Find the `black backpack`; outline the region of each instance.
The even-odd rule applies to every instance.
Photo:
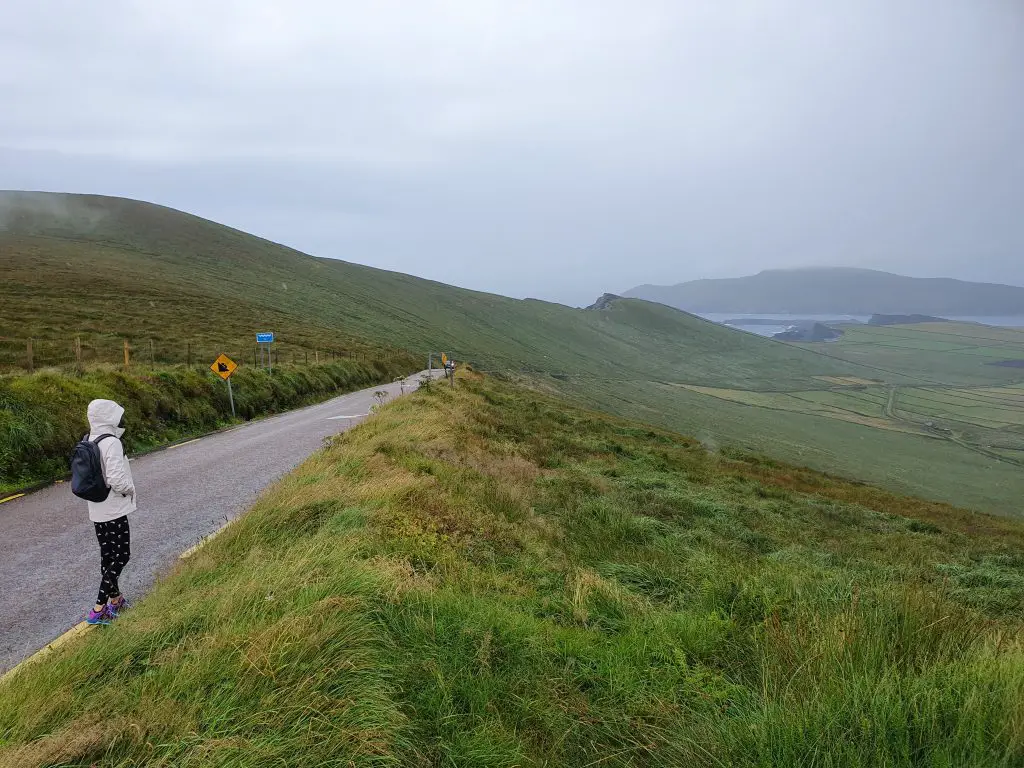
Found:
[[[104,434],[97,437],[95,441],[90,441],[87,434],[77,444],[72,455],[71,464],[71,489],[73,494],[85,500],[98,503],[106,500],[111,490],[105,481],[102,468],[102,459],[99,447],[101,441],[114,435]]]

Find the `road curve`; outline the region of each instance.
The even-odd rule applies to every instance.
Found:
[[[401,384],[391,383],[341,396],[324,403],[253,422],[205,438],[131,460],[140,507],[131,517],[132,557],[121,578],[122,589],[131,598],[140,596],[152,585],[157,575],[174,563],[180,554],[251,506],[262,489],[286,474],[322,446],[324,439],[357,424],[376,402],[375,393],[386,389],[391,397],[401,394]],[[100,574],[98,545],[84,503],[72,495],[67,484],[60,484],[0,505],[0,589],[5,605],[5,619],[0,625],[0,674],[77,624],[94,601]],[[405,392],[415,388],[424,372],[408,377]]]

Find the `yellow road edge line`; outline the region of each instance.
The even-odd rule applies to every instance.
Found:
[[[75,638],[83,635],[93,626],[84,621],[82,621],[52,641],[34,654],[20,662],[0,676],[0,685],[11,677],[19,670],[45,657]]]
[[[92,627],[84,620],[26,659],[0,675],[0,685],[21,668],[44,657],[65,644],[75,637],[82,635]],[[179,555],[179,559],[184,560],[190,557],[236,522],[240,518],[236,517],[230,520],[220,528],[202,539],[195,545]],[[2,503],[16,499],[26,495],[22,493],[11,496],[0,501]],[[172,448],[197,442],[203,438],[196,439],[171,447]]]
[[[173,450],[177,448],[183,447],[200,441],[202,438],[197,438],[171,446],[166,450]]]
[[[221,534],[239,518],[234,518],[226,523],[224,526],[203,538],[196,544],[183,552],[179,556],[179,560],[184,560],[190,557],[212,540]]]
[[[86,622],[82,621],[32,655],[0,675],[0,685],[20,669],[45,657],[74,638],[80,636],[93,627]],[[234,518],[219,529],[202,539],[195,545],[179,555],[179,559],[185,560],[223,532],[239,518]]]
[[[92,625],[82,621],[32,655],[0,675],[0,684],[2,684],[19,670],[28,665],[48,655],[74,638],[82,635],[90,629]],[[179,555],[179,560],[185,560],[197,552],[204,546],[223,532],[240,518],[236,517],[230,520],[222,527],[202,539],[195,545]],[[25,496],[24,492],[0,500],[0,504]],[[171,446],[168,450],[200,441],[203,438],[197,438],[175,446]],[[237,427],[230,427],[226,432]]]

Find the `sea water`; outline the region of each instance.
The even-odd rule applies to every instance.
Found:
[[[812,321],[832,324],[844,322],[851,323],[866,323],[871,315],[849,315],[838,313],[828,315],[816,314],[773,314],[769,313],[753,314],[731,313],[698,313],[701,317],[719,323],[729,322],[730,327],[769,337],[782,332],[801,321]],[[1024,316],[950,316],[946,318],[951,321],[977,323],[985,325],[1015,328],[1024,328]],[[778,324],[746,324],[743,320],[776,320]]]

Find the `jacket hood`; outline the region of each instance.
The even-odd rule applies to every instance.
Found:
[[[90,434],[96,435],[103,434],[112,434],[119,438],[123,435],[125,429],[117,427],[126,410],[114,401],[102,399],[98,399],[90,402],[88,406],[87,413],[90,429]]]

